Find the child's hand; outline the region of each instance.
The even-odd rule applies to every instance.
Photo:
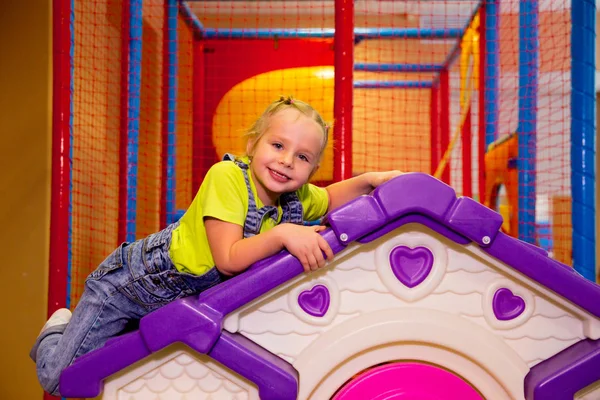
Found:
[[[286,223],[277,227],[280,238],[285,248],[300,261],[306,273],[307,272],[314,271],[325,266],[326,260],[332,260],[334,255],[328,243],[318,232],[324,230],[325,226],[304,226]]]
[[[394,170],[389,171],[379,172],[372,172],[369,181],[373,188],[375,188],[395,177],[404,173],[402,171]]]

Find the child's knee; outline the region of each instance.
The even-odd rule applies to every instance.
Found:
[[[39,365],[39,362],[37,366],[37,371],[38,379],[41,385],[45,392],[49,393],[55,396],[60,396],[58,385],[59,386],[60,373],[63,371],[57,371],[49,369],[44,365]]]

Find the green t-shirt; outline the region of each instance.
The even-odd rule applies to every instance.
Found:
[[[248,194],[244,177],[242,170],[232,161],[222,161],[212,166],[206,175],[201,186],[192,203],[180,221],[180,225],[173,230],[170,251],[171,258],[178,271],[198,275],[204,274],[215,266],[209,245],[204,224],[204,217],[211,217],[224,221],[244,226],[248,209]],[[328,194],[325,189],[309,184],[305,184],[296,192],[303,206],[304,220],[314,220],[320,218],[326,213],[328,206]],[[260,232],[262,233],[276,226],[278,222],[271,218],[264,218]],[[250,173],[251,188],[259,210],[263,205],[256,193],[256,189]],[[281,207],[279,207],[278,220],[282,215]],[[247,158],[241,160],[247,163]]]

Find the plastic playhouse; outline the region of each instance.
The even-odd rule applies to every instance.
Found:
[[[299,262],[286,251],[255,264],[248,271],[196,297],[176,301],[143,318],[138,330],[109,341],[105,346],[79,359],[62,374],[60,386],[64,397],[93,397],[102,394],[102,399],[250,399],[277,400],[310,399],[360,400],[369,399],[557,399],[600,399],[600,288],[572,269],[549,258],[544,251],[501,232],[502,216],[467,197],[457,197],[452,188],[426,174],[414,173],[401,176],[329,214],[323,235],[337,255],[330,265],[315,273],[305,275]]]

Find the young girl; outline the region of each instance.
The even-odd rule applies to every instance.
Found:
[[[87,277],[84,292],[72,315],[67,308],[55,312],[44,326],[31,352],[31,357],[36,361],[38,377],[44,389],[51,394],[59,395],[59,379],[61,372],[79,357],[101,346],[110,338],[122,333],[132,321],[137,321],[150,312],[176,299],[197,294],[244,270],[257,261],[274,254],[285,248],[300,261],[307,272],[323,267],[334,255],[328,244],[318,232],[325,228],[321,226],[304,226],[303,221],[317,220],[330,210],[368,192],[401,172],[368,173],[322,188],[307,183],[317,169],[328,139],[328,126],[316,110],[304,102],[289,97],[280,99],[270,105],[248,131],[247,156],[240,158],[226,156],[226,160],[216,164],[209,170],[194,200],[181,220],[150,236],[132,243],[123,243],[112,253]]]

